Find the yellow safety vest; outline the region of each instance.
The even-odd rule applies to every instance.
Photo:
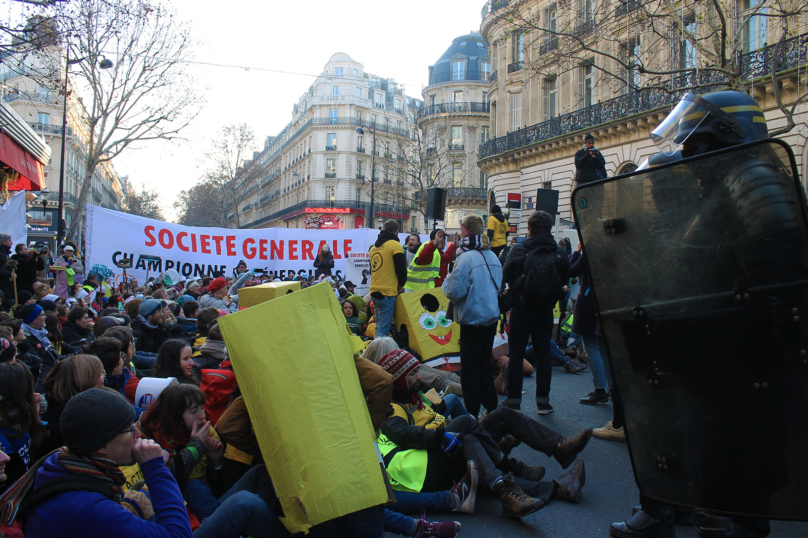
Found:
[[[397,241],[391,240],[383,243],[381,247],[372,247],[369,254],[370,258],[371,278],[370,293],[378,292],[387,297],[398,295],[398,278],[396,274],[393,258],[395,254],[403,254],[403,247]]]
[[[492,248],[502,246],[506,244],[506,234],[509,228],[508,222],[507,220],[500,222],[495,216],[489,216],[487,230],[493,230],[494,232],[490,247]]]
[[[426,244],[423,244],[419,249],[407,269],[407,281],[404,287],[406,290],[415,291],[433,288],[435,287],[435,279],[439,277],[440,263],[440,253],[437,249],[434,251],[432,260],[430,265],[422,266],[417,264],[418,257]]]

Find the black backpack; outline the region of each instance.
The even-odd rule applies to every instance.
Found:
[[[538,308],[552,308],[559,299],[562,285],[558,272],[558,267],[560,256],[558,249],[545,246],[541,246],[528,252],[525,259],[522,277],[517,280],[516,287],[519,292],[522,306],[530,306]]]

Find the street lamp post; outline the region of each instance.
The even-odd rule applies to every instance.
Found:
[[[57,235],[57,241],[56,248],[58,249],[64,239],[65,230],[64,211],[64,189],[65,159],[67,140],[67,134],[68,88],[69,67],[82,61],[87,58],[83,58],[72,60],[69,59],[69,46],[66,45],[64,94],[62,131],[61,129],[62,139],[60,166],[59,187]],[[99,63],[100,69],[108,69],[114,66],[113,61],[104,58]]]
[[[370,204],[368,213],[366,216],[366,226],[369,228],[374,228],[374,216],[375,180],[375,167],[376,145],[376,135],[375,122],[372,126],[373,141],[372,144],[372,154],[371,177],[371,185]],[[364,131],[362,127],[358,127],[355,132],[360,135],[364,135]]]

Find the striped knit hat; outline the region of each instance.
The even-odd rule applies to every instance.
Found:
[[[393,377],[394,386],[404,388],[408,388],[406,380],[407,375],[420,366],[420,362],[413,355],[402,349],[397,349],[392,352],[384,356],[379,362],[380,366]]]

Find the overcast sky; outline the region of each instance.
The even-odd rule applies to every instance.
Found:
[[[376,0],[349,0],[341,2],[319,0],[299,1],[251,1],[169,0],[179,16],[190,21],[200,43],[195,58],[207,62],[309,74],[304,76],[228,67],[193,66],[189,69],[198,79],[206,104],[200,115],[184,134],[187,139],[184,143],[151,143],[139,149],[128,150],[113,162],[119,175],[129,175],[137,186],[142,183],[159,191],[169,220],[173,220],[175,213],[171,205],[180,191],[195,185],[205,168],[204,153],[223,125],[245,123],[252,127],[261,146],[266,136],[276,134],[290,121],[292,108],[334,52],[343,52],[364,65],[367,72],[394,79],[405,85],[406,94],[421,97],[420,92],[428,80],[428,66],[436,62],[456,37],[479,29],[483,0],[418,0],[406,2],[388,2]]]

